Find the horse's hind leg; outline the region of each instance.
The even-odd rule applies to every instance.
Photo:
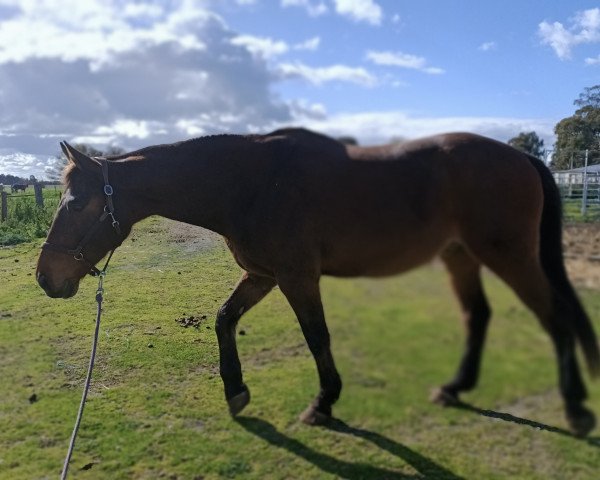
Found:
[[[552,288],[537,258],[530,256],[520,257],[506,254],[504,258],[492,257],[486,264],[502,278],[515,292],[519,297],[535,314],[544,328],[550,335],[554,345],[558,361],[559,381],[560,391],[565,403],[566,416],[571,430],[575,435],[584,436],[595,427],[595,415],[582,405],[587,396],[586,389],[582,379],[575,351],[575,337],[572,327],[574,312],[568,301]]]
[[[224,384],[225,396],[229,406],[230,413],[234,416],[246,406],[250,399],[249,390],[243,382],[241,367],[238,355],[235,337],[235,328],[240,317],[272,290],[276,283],[274,279],[267,277],[257,276],[245,273],[229,298],[219,310],[215,327],[219,346],[220,364],[220,374]]]
[[[466,346],[458,370],[453,379],[434,392],[432,400],[437,403],[444,405],[456,404],[459,400],[458,396],[460,392],[472,389],[477,383],[482,353],[488,324],[491,312],[483,290],[480,273],[480,263],[468,253],[461,244],[452,244],[442,253],[441,257],[445,264],[450,275],[453,288],[461,307],[466,334]]]

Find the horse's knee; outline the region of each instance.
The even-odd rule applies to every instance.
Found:
[[[226,303],[220,307],[217,313],[215,324],[215,330],[218,335],[227,334],[231,332],[235,326],[241,315],[235,313],[231,311],[231,307]]]

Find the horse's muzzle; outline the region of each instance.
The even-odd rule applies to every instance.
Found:
[[[78,282],[75,282],[68,280],[65,281],[60,289],[56,289],[52,287],[46,276],[42,274],[38,274],[37,279],[38,283],[48,296],[52,298],[63,298],[67,299],[73,296],[77,293],[78,289]]]

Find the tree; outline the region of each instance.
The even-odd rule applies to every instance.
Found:
[[[86,155],[93,157],[98,156],[102,156],[119,155],[126,152],[125,150],[119,147],[113,146],[109,146],[104,152],[86,144],[75,144],[74,147],[75,148]],[[62,151],[59,155],[56,155],[56,162],[46,172],[47,177],[51,180],[60,180],[63,171],[68,162],[68,160]]]
[[[600,85],[586,88],[574,102],[575,106],[579,107],[572,116],[565,118],[558,122],[554,129],[557,139],[553,149],[555,149],[552,161],[552,167],[556,169],[565,169],[583,166],[585,151],[589,151],[588,163],[592,164],[600,162]]]
[[[5,185],[11,185],[17,183],[27,183],[27,180],[21,177],[16,176],[7,174],[0,174],[0,184]]]
[[[509,145],[519,150],[539,158],[543,157],[545,152],[543,140],[539,138],[535,131],[525,133],[524,131],[520,133],[515,137],[511,138],[508,142]]]

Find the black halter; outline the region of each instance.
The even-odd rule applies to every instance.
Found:
[[[112,221],[112,226],[122,242],[122,235],[119,223],[114,216],[114,206],[112,198],[113,193],[113,189],[108,180],[108,161],[102,158],[95,157],[101,166],[104,180],[103,192],[105,196],[105,206],[101,215],[94,225],[90,229],[76,247],[72,249],[46,242],[42,245],[42,249],[70,255],[76,260],[82,262],[87,265],[90,269],[88,273],[95,277],[103,275],[116,248],[112,249],[105,264],[104,268],[100,270],[92,263],[85,258],[83,254],[83,249],[94,236],[105,220],[109,217]]]

